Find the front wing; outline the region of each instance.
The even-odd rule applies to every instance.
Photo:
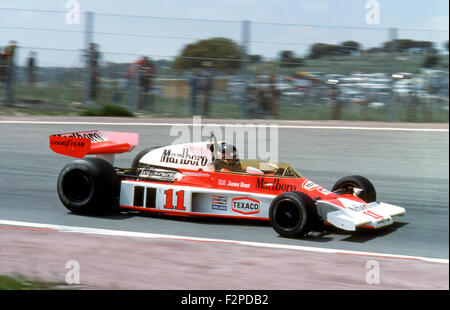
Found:
[[[393,220],[392,217],[397,216],[401,216],[405,214],[405,208],[382,202],[374,202],[366,204],[356,204],[338,208],[331,203],[326,201],[317,201],[319,210],[328,210],[328,212],[322,212],[322,216],[323,220],[339,228],[350,231],[355,231],[357,227],[366,228],[371,228],[375,229],[387,226],[393,224]]]

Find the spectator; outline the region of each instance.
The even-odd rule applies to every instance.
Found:
[[[26,64],[27,70],[27,76],[28,84],[30,87],[34,86],[34,84],[36,81],[36,52],[33,51],[29,53],[29,56],[27,60],[27,66]]]
[[[265,91],[263,86],[259,85],[254,87],[255,97],[257,105],[257,115],[260,117],[264,117],[264,118],[268,117],[268,101],[266,97],[266,91]]]
[[[15,50],[17,46],[17,41],[10,41],[7,47],[2,51],[0,59],[2,60],[0,63],[2,67],[1,73],[2,79],[5,84],[6,104],[8,106],[14,106],[14,94],[13,90],[15,75],[15,69],[14,62]]]
[[[153,107],[154,102],[153,91],[153,80],[156,74],[156,68],[153,62],[149,58],[145,56],[142,60],[139,65],[138,71],[139,77],[139,85],[142,91],[139,102],[138,108],[148,108],[152,111],[154,111],[154,105]]]
[[[334,120],[340,120],[341,118],[341,109],[342,107],[340,97],[340,88],[335,84],[331,84],[331,101],[334,103],[332,108],[331,119]]]
[[[212,69],[211,64],[210,62],[205,62],[202,64],[205,68],[201,74],[201,89],[203,93],[203,115],[206,116],[208,115],[210,106],[210,100],[211,92],[213,91],[213,87],[214,73]]]
[[[88,71],[89,72],[88,76],[89,80],[89,100],[93,101],[97,99],[99,84],[99,75],[98,68],[100,56],[98,44],[94,43],[90,43],[87,55]]]
[[[416,120],[416,110],[419,103],[419,99],[413,90],[409,90],[407,100],[407,122],[415,122]]]
[[[197,96],[199,88],[199,73],[196,69],[191,74],[190,73],[189,80],[191,99],[191,114],[195,116],[198,112],[197,103]]]
[[[4,82],[5,81],[6,73],[6,58],[3,51],[0,46],[0,82]]]
[[[121,100],[121,93],[125,91],[121,90],[122,86],[128,94],[127,105],[130,107],[140,108],[149,106],[152,111],[154,108],[154,100],[152,92],[154,88],[153,84],[153,80],[156,75],[156,67],[152,61],[146,56],[143,56],[137,60],[130,65],[129,65],[125,74],[125,82],[123,86],[119,85],[120,87],[114,96],[114,102],[117,103]],[[137,101],[137,92],[142,93],[142,100]],[[138,87],[142,88],[142,91],[137,90]]]
[[[124,90],[128,93],[127,104],[129,107],[136,108],[136,90],[138,82],[138,75],[137,73],[139,69],[139,67],[143,60],[143,57],[134,62],[130,65],[129,65],[125,74],[126,84],[126,90]]]
[[[269,99],[270,105],[270,110],[273,118],[279,117],[278,116],[278,103],[279,91],[276,87],[276,78],[274,74],[273,74],[269,77],[270,93],[270,101]]]

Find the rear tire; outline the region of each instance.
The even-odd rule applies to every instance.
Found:
[[[353,194],[353,188],[359,188],[363,190],[358,196],[361,199],[368,203],[375,202],[376,200],[376,191],[374,186],[367,178],[357,175],[353,175],[351,176],[347,176],[340,179],[334,184],[332,190],[333,192],[340,189],[344,189],[345,193]]]
[[[285,192],[276,197],[272,202],[269,211],[269,217],[271,225],[277,233],[284,237],[298,237],[306,234],[319,222],[314,201],[307,195],[301,192]]]
[[[99,158],[89,158],[87,159],[77,159],[65,166],[60,172],[57,183],[57,190],[59,198],[66,208],[72,212],[78,214],[93,214],[110,213],[117,210],[119,206],[120,186],[120,180],[111,164],[104,160]]]

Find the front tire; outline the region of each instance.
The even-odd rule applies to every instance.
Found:
[[[120,180],[114,170],[113,166],[105,160],[97,158],[89,158],[87,159],[77,159],[65,166],[60,172],[57,183],[57,190],[59,198],[65,207],[72,212],[78,214],[91,214],[110,213],[118,209],[120,192]]]
[[[359,188],[363,190],[358,196],[361,199],[368,203],[375,202],[376,200],[376,191],[374,186],[367,178],[357,175],[347,176],[340,179],[333,185],[332,191],[342,190],[348,194],[353,194],[353,188]]]
[[[301,192],[285,192],[276,197],[272,202],[269,211],[269,217],[271,225],[278,234],[284,237],[298,237],[307,234],[314,226],[318,221],[317,213],[315,207],[314,201],[307,195]]]

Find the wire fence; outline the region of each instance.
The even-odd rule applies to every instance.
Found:
[[[0,47],[7,49],[13,41],[17,42],[13,58],[4,57],[0,65],[0,78],[4,85],[0,90],[0,110],[7,111],[8,106],[38,113],[78,113],[87,109],[104,105],[122,106],[134,112],[160,116],[186,116],[201,114],[206,117],[229,118],[334,119],[393,121],[448,121],[448,29],[419,29],[278,23],[93,13],[80,13],[80,24],[66,24],[65,17],[68,11],[0,8]],[[221,44],[198,48],[199,43],[212,38],[227,38]],[[228,41],[234,43],[235,51],[229,51]],[[192,53],[185,53],[189,46],[197,46]],[[428,45],[405,45],[419,42],[430,42]]]

